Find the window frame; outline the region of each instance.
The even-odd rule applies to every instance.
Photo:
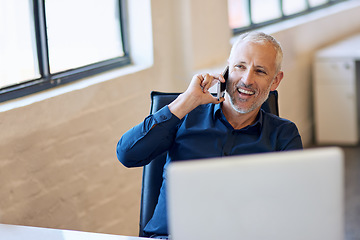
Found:
[[[121,34],[124,56],[98,62],[77,68],[71,69],[65,71],[52,74],[50,73],[49,56],[46,27],[45,10],[45,0],[32,0],[32,10],[34,21],[35,36],[39,73],[41,77],[36,79],[32,79],[28,81],[6,87],[0,89],[0,103],[6,101],[25,96],[48,89],[52,88],[78,80],[87,77],[97,74],[123,66],[130,64],[131,62],[129,51],[129,47],[127,21],[126,0],[118,0],[119,8]]]
[[[278,0],[279,2],[280,9],[281,15],[279,18],[273,19],[259,23],[254,23],[252,17],[251,4],[251,0],[248,0],[248,10],[247,8],[248,13],[249,19],[248,18],[250,24],[248,26],[237,28],[233,28],[232,30],[234,35],[235,35],[260,28],[284,21],[289,19],[308,14],[319,9],[325,8],[338,3],[343,2],[348,0],[330,0],[326,3],[313,7],[311,7],[309,0],[305,0],[307,8],[303,11],[301,11],[297,13],[289,15],[285,15],[283,9],[283,0]]]

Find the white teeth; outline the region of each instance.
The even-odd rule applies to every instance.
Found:
[[[254,92],[252,91],[250,91],[239,88],[238,90],[241,94],[242,93],[250,95],[254,94]]]

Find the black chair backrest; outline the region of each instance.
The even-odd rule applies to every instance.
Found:
[[[166,160],[166,156],[167,152],[162,154],[154,159],[147,165],[143,167],[143,169],[141,199],[140,213],[139,232],[139,237],[149,237],[143,230],[146,225],[151,218],[158,200],[158,198],[163,179],[162,176],[163,170]],[[180,93],[168,93],[153,91],[151,94],[151,107],[150,114],[154,113],[166,105],[172,102]],[[262,106],[262,108],[264,111],[272,113],[279,116],[278,101],[278,93],[275,89],[275,91],[271,91],[267,100]]]

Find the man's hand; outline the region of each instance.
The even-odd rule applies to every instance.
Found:
[[[205,74],[198,74],[193,77],[191,82],[188,88],[184,93],[179,95],[173,102],[169,104],[169,108],[172,113],[180,119],[181,119],[187,114],[198,106],[204,104],[213,103],[215,104],[224,101],[224,98],[222,98],[218,101],[216,97],[215,97],[208,91],[210,87],[214,86],[217,82],[222,81],[220,82],[225,82],[225,80],[221,74],[212,75],[207,73]]]

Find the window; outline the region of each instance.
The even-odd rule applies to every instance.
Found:
[[[122,0],[20,0],[16,1],[10,0],[1,0],[0,5],[0,102],[26,95],[76,80],[130,63],[126,37],[124,4]]]
[[[37,58],[34,29],[34,24],[33,17],[30,12],[31,7],[28,1],[22,1],[21,4],[9,0],[0,2],[0,72],[0,86],[1,88],[32,79],[40,78],[39,69],[37,63],[38,59]]]
[[[247,0],[228,0],[228,5],[229,23],[231,28],[233,29],[246,27],[250,25],[250,14],[248,10],[249,8],[249,1]]]
[[[261,0],[251,0],[250,4],[251,8],[250,9],[252,18],[251,19],[255,24],[267,21],[281,17],[280,4],[281,3],[277,0],[265,0],[267,1]],[[266,9],[266,11],[263,10]]]
[[[294,14],[295,14],[306,11],[307,9],[307,4],[308,4],[306,0],[295,0],[297,1],[291,0],[283,0],[283,7],[282,5],[284,15],[288,16]]]
[[[299,15],[308,13],[317,9],[331,5],[345,0],[228,0],[229,24],[235,34],[257,28],[288,19]]]

